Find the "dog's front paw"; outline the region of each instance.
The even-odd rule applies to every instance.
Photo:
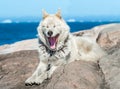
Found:
[[[29,78],[25,81],[25,85],[28,86],[30,85],[31,87],[35,82],[36,77],[35,79],[35,77],[31,77]]]
[[[42,82],[46,79],[41,79],[43,78],[39,79],[41,78],[37,78],[34,83],[34,85],[38,85],[42,84]]]
[[[26,86],[38,85],[42,84],[42,82],[46,79],[42,78],[36,78],[35,80],[29,79],[26,80],[25,83]]]
[[[44,73],[42,74],[36,78],[35,82],[34,83],[35,85],[39,85],[42,84],[45,79],[47,79],[47,73]]]
[[[46,73],[44,74],[40,75],[42,76],[35,77],[33,76],[29,78],[25,81],[25,85],[27,86],[31,85],[30,86],[34,85],[38,85],[42,84],[42,83],[46,78],[47,80],[47,74]]]

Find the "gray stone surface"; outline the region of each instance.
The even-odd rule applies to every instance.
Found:
[[[99,70],[99,66],[95,63],[82,61],[76,61],[74,62],[69,64],[65,66],[61,67],[56,71],[55,72],[52,78],[50,83],[46,86],[48,87],[44,89],[104,89],[105,85],[104,77],[100,69]]]
[[[44,83],[39,86],[25,86],[24,82],[32,73],[35,69],[38,63],[38,53],[35,51],[22,51],[13,53],[10,54],[0,55],[0,89],[104,89],[104,83],[105,85],[104,77],[97,63],[88,62],[82,61],[76,61],[67,65],[59,67],[54,73],[51,79],[50,80],[46,80]]]
[[[108,55],[104,57],[101,59],[99,65],[100,63],[100,67],[101,67],[103,72],[105,76],[106,81],[108,84],[110,88],[111,89],[120,89],[120,46],[119,48],[120,44],[119,44],[115,47],[113,47],[108,50]]]

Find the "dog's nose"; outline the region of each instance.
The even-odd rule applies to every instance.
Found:
[[[52,36],[53,32],[52,31],[48,31],[47,35],[48,34],[50,36]]]

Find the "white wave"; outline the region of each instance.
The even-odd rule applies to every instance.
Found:
[[[74,19],[71,19],[67,20],[67,22],[76,22],[76,20]]]
[[[4,20],[0,23],[12,23],[12,20],[8,19]]]

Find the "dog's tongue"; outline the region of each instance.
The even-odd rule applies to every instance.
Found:
[[[48,39],[50,44],[50,48],[53,49],[55,49],[56,41],[56,37],[49,37]]]

